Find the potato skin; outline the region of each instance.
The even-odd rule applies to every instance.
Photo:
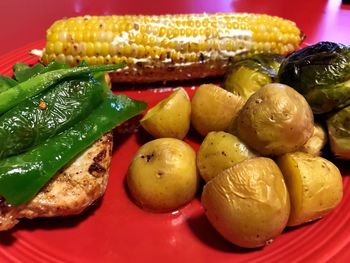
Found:
[[[136,153],[128,169],[127,182],[128,188],[136,203],[141,207],[147,210],[155,212],[165,212],[177,210],[192,200],[197,190],[199,179],[196,167],[196,155],[194,150],[186,143],[180,140],[172,138],[161,138],[149,142],[140,147]]]
[[[264,246],[281,233],[285,227],[289,218],[290,206],[289,195],[282,175],[278,167],[272,159],[261,157],[257,157],[245,160],[225,170],[207,183],[204,187],[201,200],[207,216],[211,223],[223,237],[235,244],[242,247],[252,248]]]
[[[343,186],[341,174],[336,166],[331,162],[324,158],[306,153],[302,152],[297,152],[293,153],[289,153],[279,157],[277,162],[284,176],[290,196],[291,204],[291,212],[288,224],[290,226],[295,226],[323,217],[336,207],[342,199],[343,193]]]
[[[206,136],[211,131],[224,131],[228,128],[232,121],[237,115],[238,111],[242,108],[244,101],[242,98],[232,93],[227,91],[220,87],[212,84],[204,84],[199,86],[192,98],[191,105],[191,122],[193,126],[202,136]]]
[[[246,146],[241,140],[232,134],[221,131],[217,132],[213,131],[208,133],[204,139],[197,153],[197,165],[199,172],[201,176],[206,182],[212,179],[222,171],[245,159],[255,157],[256,155],[253,151]]]
[[[237,133],[240,138],[251,147],[263,155],[268,156],[276,156],[295,151],[305,144],[308,139],[312,136],[314,128],[313,118],[313,114],[309,105],[303,96],[290,87],[282,84],[272,83],[261,88],[249,98],[238,115],[236,124],[237,126]]]
[[[187,93],[183,88],[178,88],[180,89],[175,90],[171,95],[161,101],[147,112],[146,114],[140,121],[141,126],[149,133],[155,138],[161,138],[168,137],[182,139],[186,136],[190,127],[191,113],[191,103],[189,97]]]
[[[314,129],[313,134],[310,138],[298,151],[309,153],[316,156],[320,156],[322,152],[321,152],[328,140],[327,134],[325,130],[320,124],[316,123],[314,125]]]

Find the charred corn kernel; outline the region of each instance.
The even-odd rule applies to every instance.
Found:
[[[303,34],[294,22],[278,17],[258,14],[236,13],[200,14],[176,15],[148,16],[93,16],[75,17],[57,21],[47,30],[47,43],[42,57],[43,63],[48,63],[54,59],[67,62],[71,65],[78,65],[83,57],[89,63],[118,63],[124,61],[128,63],[128,67],[118,75],[126,74],[128,76],[121,81],[142,81],[186,79],[189,74],[193,77],[201,76],[222,75],[231,61],[259,53],[275,53],[286,55],[296,50],[303,39]],[[181,67],[181,72],[167,68],[170,64],[172,68]],[[199,72],[188,74],[186,67]],[[141,61],[143,68],[141,73],[136,71],[140,66]],[[143,79],[143,74],[149,74],[153,77]],[[184,72],[182,76],[175,75]]]

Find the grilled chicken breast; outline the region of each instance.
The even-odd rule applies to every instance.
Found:
[[[7,230],[18,224],[20,218],[27,218],[65,216],[80,213],[97,199],[102,196],[106,188],[108,177],[108,173],[111,159],[113,140],[112,133],[107,133],[81,154],[71,163],[56,175],[31,201],[26,204],[16,207],[9,206],[4,201],[0,202],[0,231]]]

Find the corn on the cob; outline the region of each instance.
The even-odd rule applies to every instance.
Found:
[[[243,58],[256,53],[276,53],[285,55],[295,50],[303,39],[303,35],[294,22],[277,17],[260,14],[199,14],[177,15],[147,16],[93,16],[75,17],[57,21],[47,30],[47,42],[42,58],[44,63],[56,60],[73,65],[77,65],[83,60],[90,64],[127,62],[128,67],[121,71],[113,73],[112,78],[113,82],[181,80],[209,76],[222,75],[231,61],[239,58]]]

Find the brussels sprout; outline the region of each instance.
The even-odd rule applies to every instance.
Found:
[[[283,61],[278,73],[279,81],[292,87],[305,96],[314,113],[319,114],[329,112],[335,109],[342,108],[350,104],[350,46],[331,42],[320,42],[314,45],[309,46],[293,53]]]
[[[334,115],[327,120],[327,124],[330,144],[333,154],[338,157],[344,159],[350,159],[350,106],[349,106],[334,114]]]
[[[242,97],[246,100],[256,91],[261,87],[265,85],[273,82],[277,75],[279,67],[284,57],[276,54],[259,54],[247,59],[242,60],[237,62],[233,64],[226,76],[224,86],[225,89]]]

